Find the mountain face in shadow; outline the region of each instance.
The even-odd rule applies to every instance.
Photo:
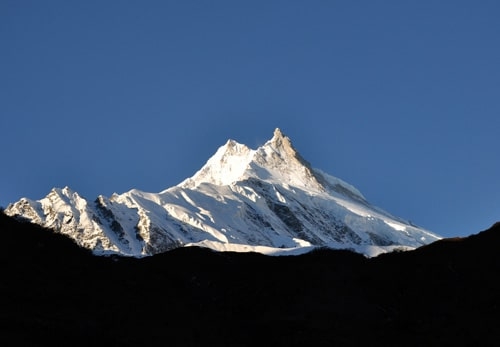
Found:
[[[142,259],[118,257],[96,257],[61,234],[0,214],[2,280],[0,284],[0,342],[1,346],[108,345],[114,346],[207,345],[330,345],[353,346],[367,343],[386,346],[415,345],[486,345],[499,338],[500,288],[497,279],[500,269],[498,246],[500,242],[500,224],[468,238],[441,240],[413,251],[386,254],[371,258],[347,251],[321,249],[298,256],[267,256],[255,253],[216,252],[205,248],[185,247]]]

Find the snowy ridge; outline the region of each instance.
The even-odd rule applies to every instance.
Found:
[[[241,252],[251,251],[274,255],[303,253],[318,246],[353,250],[371,256],[396,249],[412,249],[439,239],[440,237],[369,204],[360,192],[350,184],[312,167],[293,147],[289,138],[276,129],[271,140],[255,150],[231,140],[218,150],[196,174],[175,186],[158,193],[147,193],[135,189],[119,195],[114,193],[110,199],[100,195],[95,201],[89,202],[68,188],[54,189],[43,199],[36,201],[24,198],[8,206],[5,212],[9,215],[22,217],[67,235],[83,246],[91,249],[97,254],[115,253],[132,256],[145,256],[163,252],[177,247],[197,245],[222,251],[227,250]]]

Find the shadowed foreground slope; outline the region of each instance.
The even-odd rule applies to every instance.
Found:
[[[496,279],[500,271],[500,262],[497,254],[500,241],[500,225],[468,238],[443,240],[411,252],[389,254],[370,259],[347,251],[320,250],[300,256],[272,257],[250,253],[221,253],[199,248],[182,248],[144,259],[109,257],[95,257],[65,237],[31,224],[19,222],[0,213],[2,280],[0,284],[0,345],[5,346],[18,345],[29,346],[106,344],[123,346],[156,345],[255,345],[259,344],[296,345],[358,345],[363,342],[384,345],[482,345],[499,338],[500,287]]]

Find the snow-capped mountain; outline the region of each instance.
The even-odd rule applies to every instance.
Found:
[[[109,198],[100,195],[95,201],[88,201],[69,188],[55,188],[44,198],[36,201],[24,198],[6,208],[5,214],[24,218],[67,235],[83,246],[92,249],[95,254],[118,254],[134,256],[154,255],[178,247],[196,245],[218,250],[253,251],[269,254],[300,253],[318,246],[349,249],[371,256],[395,249],[411,249],[439,240],[439,236],[394,216],[370,204],[356,188],[311,166],[295,149],[288,138],[277,128],[271,140],[255,150],[231,140],[221,147],[194,176],[159,193],[148,193],[134,189],[119,195],[115,193]]]

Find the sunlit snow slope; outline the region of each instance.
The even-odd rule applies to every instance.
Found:
[[[291,254],[304,252],[318,246],[351,249],[369,256],[396,249],[412,249],[437,240],[439,236],[409,223],[369,204],[358,190],[339,179],[311,167],[294,148],[289,139],[277,128],[271,140],[255,150],[231,140],[221,147],[196,174],[177,185],[158,193],[150,193],[134,190],[107,198],[101,195],[94,201],[88,201],[67,187],[62,189],[54,188],[45,198],[36,201],[24,198],[8,206],[5,212],[9,215],[22,217],[70,236],[80,245],[90,248],[97,254],[119,253],[124,255],[141,256],[160,253],[176,247],[196,245],[224,251],[254,251],[269,254]]]

